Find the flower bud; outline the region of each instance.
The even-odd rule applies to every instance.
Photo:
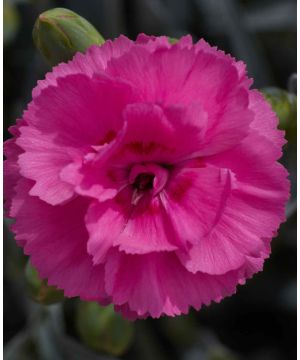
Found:
[[[78,332],[83,342],[88,346],[98,351],[102,351],[117,356],[124,354],[131,344],[133,338],[134,328],[133,323],[125,320],[118,314],[114,312],[113,306],[101,307],[98,303],[92,302],[81,302],[78,307],[76,323]]]
[[[103,38],[94,27],[85,19],[74,12],[63,8],[56,8],[44,12],[40,14],[34,25],[33,34],[33,39],[36,46],[49,63],[53,66],[61,62],[65,62],[71,59],[76,52],[85,52],[87,48],[94,44],[103,44],[105,40]]]
[[[26,287],[29,295],[34,301],[44,305],[50,305],[61,301],[64,299],[64,295],[63,291],[57,289],[56,287],[47,285],[47,281],[40,278],[37,271],[32,267],[28,260],[25,271]]]

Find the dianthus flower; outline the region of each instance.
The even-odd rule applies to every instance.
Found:
[[[183,37],[176,44],[170,45],[167,37],[151,37],[141,34],[134,42],[122,36],[101,46],[92,46],[85,54],[77,53],[71,62],[58,64],[33,91],[33,99],[17,124],[11,128],[12,138],[6,142],[5,191],[7,214],[16,220],[12,227],[17,241],[43,278],[48,278],[48,283],[62,289],[67,297],[79,296],[83,300],[97,301],[102,304],[112,303],[128,319],[187,313],[190,306],[196,309],[234,293],[237,286],[262,269],[264,261],[270,254],[270,243],[285,215],[284,211],[289,192],[286,169],[276,161],[281,157],[285,134],[277,129],[278,120],[268,104],[257,90],[253,90],[244,65],[201,40],[194,45],[190,36]]]

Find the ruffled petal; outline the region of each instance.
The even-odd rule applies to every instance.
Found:
[[[125,123],[122,131],[111,145],[110,152],[104,151],[99,152],[96,162],[104,163],[103,158],[115,167],[127,167],[137,163],[142,163],[149,162],[163,164],[174,164],[194,156],[198,153],[204,138],[207,124],[207,119],[206,115],[199,104],[192,104],[186,108],[179,106],[172,106],[164,108],[154,104],[137,103],[126,106],[123,113]]]
[[[84,146],[99,145],[104,143],[112,132],[117,132],[122,128],[123,122],[121,114],[124,107],[127,103],[137,100],[130,85],[122,80],[113,79],[105,75],[95,75],[92,79],[85,75],[81,74],[76,74],[57,79],[57,86],[50,86],[43,90],[41,96],[36,97],[29,106],[28,111],[24,113],[24,117],[28,124],[35,127],[45,134],[51,134],[55,135],[55,142],[61,146],[71,146],[75,148],[79,148]]]
[[[92,202],[88,209],[85,219],[87,229],[89,233],[89,238],[87,246],[87,250],[92,257],[95,264],[102,263],[106,260],[107,253],[113,246],[114,242],[124,229],[132,208],[131,199],[132,192],[126,189],[118,194],[115,198],[101,203],[97,201]]]
[[[19,180],[20,176],[19,170],[18,159],[19,155],[23,152],[21,148],[16,144],[16,139],[20,134],[19,130],[20,126],[24,126],[25,122],[21,119],[17,119],[16,125],[10,127],[9,131],[14,137],[6,141],[5,140],[3,151],[6,158],[3,164],[3,181],[4,203],[4,207],[6,214],[6,216],[10,216],[10,209],[12,200],[15,195],[15,188]]]
[[[75,155],[77,152],[70,148],[68,153],[67,149],[56,145],[53,136],[45,135],[33,127],[28,126],[20,127],[20,136],[17,140],[17,144],[25,151],[19,155],[17,163],[20,168],[20,173],[26,178],[34,180],[36,182],[30,190],[30,195],[37,196],[41,199],[52,205],[62,203],[72,198],[74,193],[72,185],[60,180],[59,174],[62,168],[63,168],[72,161],[72,151]]]
[[[220,108],[222,99],[232,92],[238,84],[239,79],[237,70],[230,59],[221,59],[212,54],[205,52],[196,53],[194,49],[180,46],[175,44],[170,49],[160,48],[151,53],[145,47],[137,46],[133,47],[130,52],[124,54],[118,58],[110,60],[106,70],[108,74],[127,80],[137,88],[141,96],[141,99],[146,102],[151,102],[165,105],[186,104],[200,100],[206,110],[207,108],[212,109],[216,106]]]
[[[178,104],[182,103],[181,99],[178,99],[180,90],[184,85],[192,70],[195,59],[195,54],[193,49],[182,49],[174,45],[169,48],[158,47],[154,52],[148,51],[146,47],[136,45],[130,52],[123,55],[116,59],[112,59],[108,65],[106,72],[112,76],[124,79],[133,84],[140,94],[142,101],[166,105]],[[196,101],[194,97],[192,101]]]
[[[37,86],[33,89],[32,94],[33,98],[39,96],[42,90],[50,86],[57,86],[57,79],[74,74],[83,74],[92,77],[96,74],[103,74],[110,59],[119,57],[124,53],[129,51],[131,47],[134,43],[122,34],[121,36],[114,40],[115,41],[108,40],[102,45],[93,45],[83,54],[79,52],[75,54],[74,58],[67,63],[62,63],[54,67],[51,72],[48,72],[44,80],[39,80]]]
[[[104,289],[103,265],[94,266],[91,257],[87,254],[86,247],[88,236],[84,222],[84,218],[88,205],[88,200],[81,198],[77,198],[65,205],[57,206],[53,206],[49,205],[35,197],[27,195],[32,186],[32,182],[23,178],[19,183],[17,187],[17,194],[13,201],[13,216],[17,219],[12,228],[16,235],[16,239],[24,248],[25,254],[30,256],[31,262],[38,271],[41,277],[48,279],[48,283],[64,290],[65,296],[70,297],[79,296],[84,300],[94,301],[92,300],[105,301],[108,297]]]
[[[240,83],[238,71],[229,58],[218,57],[211,53],[202,51],[197,53],[193,48],[181,47],[175,45],[169,49],[160,48],[151,54],[145,49],[141,47],[134,47],[131,52],[111,61],[108,65],[107,72],[112,76],[120,77],[131,83],[139,93],[141,99],[145,102],[158,104],[164,108],[169,106],[180,105],[186,106],[196,103],[201,103],[202,112],[208,114],[207,126],[205,140],[205,146],[202,155],[210,155],[227,149],[239,143],[249,132],[249,126],[253,118],[253,112],[248,108],[249,102],[247,89]],[[198,120],[201,121],[201,115]]]
[[[158,197],[151,199],[151,195],[147,194],[135,205],[132,204],[133,191],[128,188],[121,192],[113,199],[102,202],[93,202],[88,211],[86,218],[86,225],[90,235],[88,243],[88,251],[93,257],[94,263],[101,263],[108,260],[106,256],[109,249],[117,246],[121,250],[133,254],[142,254],[151,252],[168,251],[172,251],[178,248],[175,235]]]
[[[246,140],[230,152],[211,157],[208,161],[216,166],[226,166],[234,175],[236,180],[235,187],[227,201],[221,216],[208,236],[192,247],[188,253],[180,253],[180,258],[187,269],[193,272],[202,271],[212,274],[220,274],[238,267],[255,259],[262,265],[261,258],[265,259],[261,254],[265,254],[266,240],[273,237],[281,222],[285,221],[285,205],[289,195],[289,184],[286,178],[288,173],[280,164],[275,162],[276,153],[273,152],[273,145],[266,142],[262,136],[254,133]]]
[[[151,195],[144,195],[142,199],[134,206],[126,224],[121,232],[114,242],[114,245],[118,245],[119,249],[131,254],[143,254],[152,252],[169,251],[174,251],[182,244],[176,238],[171,225],[168,220],[168,216],[165,211],[158,196],[151,199]]]
[[[104,201],[111,199],[117,195],[118,191],[128,184],[128,173],[127,169],[120,168],[122,169],[105,166],[98,166],[92,162],[77,161],[79,162],[74,162],[64,167],[60,173],[60,178],[70,184],[74,185],[74,190],[77,194],[97,199],[99,201]]]
[[[215,167],[206,166],[201,168],[182,168],[171,175],[170,180],[165,190],[160,195],[162,202],[178,238],[191,244],[196,244],[202,240],[202,238],[208,234],[219,220],[226,205],[227,200],[234,185],[234,179],[230,173],[226,170]]]
[[[227,61],[229,60],[232,64],[232,65],[236,67],[237,71],[238,71],[240,84],[241,84],[246,87],[244,88],[248,88],[252,85],[253,81],[253,80],[248,78],[247,75],[246,64],[242,61],[236,61],[236,59],[229,54],[227,54],[223,51],[219,49],[215,46],[210,46],[204,39],[200,39],[195,45],[195,48],[197,52],[199,51],[203,51],[207,53],[210,53],[216,56],[220,59]]]
[[[278,130],[279,120],[275,113],[272,109],[270,104],[268,103],[260,92],[256,90],[251,90],[249,94],[249,106],[255,115],[254,120],[251,124],[251,128],[255,129],[260,135],[265,137],[266,141],[271,142],[277,147],[278,158],[281,157],[281,147],[287,142],[284,138],[284,131]]]
[[[51,86],[44,90],[40,96],[36,97],[24,116],[29,126],[22,127],[17,143],[24,151],[19,160],[22,175],[36,182],[30,193],[53,205],[62,203],[72,198],[77,178],[64,180],[61,171],[69,165],[78,164],[88,151],[93,151],[92,145],[100,146],[112,140],[117,132],[122,126],[122,119],[121,115],[123,108],[132,95],[131,88],[125,83],[104,78],[97,78],[91,79],[83,75],[71,75],[57,80],[57,87]]]
[[[225,151],[237,145],[250,133],[249,129],[254,117],[253,112],[248,107],[249,103],[247,91],[240,87],[232,96],[228,98],[222,110],[214,115],[212,110],[208,119],[207,131],[205,135],[205,143],[202,145],[203,149],[198,153],[203,156],[207,156]]]
[[[142,33],[138,35],[135,43],[139,45],[143,45],[148,51],[152,52],[158,49],[163,48],[168,49],[172,46],[171,45],[167,36],[155,36],[151,35],[151,36]]]
[[[212,301],[219,301],[224,297],[233,294],[238,280],[238,272],[230,272],[224,275],[216,276],[212,276],[200,273],[194,274],[187,271],[181,264],[177,257],[173,252],[165,253],[166,252],[143,255],[129,255],[114,250],[110,255],[105,267],[105,287],[115,305],[120,306],[127,304],[130,310],[131,319],[136,311],[137,317],[150,315],[155,318],[159,317],[164,314],[169,316],[173,316],[188,312],[190,305],[198,310],[204,305],[208,305]]]

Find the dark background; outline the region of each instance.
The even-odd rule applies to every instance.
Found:
[[[48,1],[4,0],[4,139],[9,138],[7,128],[22,114],[22,110],[31,99],[31,90],[49,68],[34,48],[31,35],[34,22],[40,12],[53,7],[65,7],[77,12],[92,22],[105,38],[113,38],[122,33],[133,39],[141,32],[157,35],[164,34],[175,38],[188,33],[196,40],[203,37],[209,42],[245,61],[248,66],[249,75],[255,79],[253,87],[260,88],[274,86],[287,89],[290,76],[296,72],[296,1],[280,0],[84,0]],[[227,360],[234,359],[269,360],[287,360],[296,358],[296,186],[295,126],[291,126],[294,130],[288,133],[289,141],[282,160],[291,173],[292,187],[292,196],[287,209],[288,220],[281,228],[279,235],[272,243],[272,255],[265,265],[264,271],[258,274],[244,286],[239,288],[237,294],[198,312],[191,311],[190,315],[172,319],[138,321],[134,324],[137,330],[131,349],[121,358],[130,359]],[[57,339],[49,342],[49,330],[33,320],[37,308],[29,301],[24,288],[23,268],[25,260],[15,245],[5,222],[4,239],[4,289],[4,302],[5,360],[34,359],[44,360],[53,359],[103,359],[102,355],[83,347],[77,348],[79,340],[71,324],[67,324],[66,340],[63,352],[57,344]],[[46,334],[44,340],[33,335],[35,331]],[[64,306],[65,311],[75,305],[67,301]],[[289,91],[296,87],[290,84]],[[290,121],[297,122],[294,117]]]

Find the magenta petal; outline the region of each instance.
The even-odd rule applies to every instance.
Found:
[[[210,46],[204,39],[200,39],[195,45],[196,51],[204,51],[204,52],[213,54],[220,59],[222,59],[226,61],[230,61],[232,65],[236,67],[237,70],[239,75],[239,82],[248,88],[251,85],[253,81],[247,77],[246,64],[241,61],[236,61],[235,58],[221,50],[220,50],[215,46]]]
[[[6,216],[10,216],[10,211],[11,203],[15,195],[15,188],[20,178],[18,159],[19,155],[22,153],[22,149],[16,144],[16,139],[20,134],[19,127],[26,124],[24,121],[19,119],[15,126],[11,126],[9,129],[10,133],[15,136],[15,137],[8,140],[4,143],[4,147],[3,151],[6,158],[3,165],[3,186],[5,203],[4,204],[4,208],[6,212]]]
[[[138,35],[136,40],[136,44],[141,45],[142,45],[149,51],[154,51],[160,48],[164,48],[168,49],[172,46],[171,45],[167,36],[158,36],[160,37],[153,36],[149,36],[145,34],[142,33]]]
[[[229,273],[225,275],[215,276],[200,273],[194,274],[187,271],[181,264],[174,253],[159,253],[144,255],[126,255],[116,251],[110,254],[105,268],[106,290],[111,296],[113,301],[117,306],[127,304],[132,312],[136,312],[139,317],[149,313],[153,317],[158,317],[164,314],[173,316],[188,312],[190,305],[196,309],[200,309],[202,305],[208,305],[213,300],[218,301],[224,297],[230,295],[235,292],[235,287],[238,277],[238,273]],[[135,315],[131,312],[131,316]]]
[[[100,263],[106,260],[107,253],[110,248],[116,246],[127,253],[134,253],[142,254],[154,251],[171,251],[178,248],[175,242],[172,228],[168,222],[166,214],[158,198],[151,199],[147,196],[139,201],[137,205],[132,205],[132,190],[126,189],[117,195],[115,199],[100,203],[95,201],[89,208],[86,218],[86,224],[90,235],[88,243],[88,251],[93,257],[94,263]]]
[[[249,99],[250,101],[250,108],[255,114],[254,120],[251,124],[251,127],[257,131],[260,135],[264,136],[266,140],[271,142],[276,145],[279,156],[277,157],[281,157],[281,147],[285,144],[286,140],[284,138],[284,131],[278,130],[279,121],[276,115],[273,111],[270,104],[264,99],[263,95],[256,90],[251,90]]]
[[[16,235],[16,240],[23,245],[25,254],[30,256],[32,264],[38,271],[42,278],[47,278],[50,285],[54,285],[61,289],[64,289],[65,296],[71,297],[78,296],[85,300],[103,300],[107,298],[104,288],[103,269],[102,265],[94,266],[91,258],[86,251],[86,245],[88,237],[84,222],[84,217],[88,204],[87,200],[78,198],[67,204],[57,207],[49,205],[35,197],[29,196],[28,192],[32,185],[30,181],[24,180],[19,182],[17,189],[17,194],[13,202],[14,216],[16,221],[12,228]]]
[[[96,199],[99,201],[105,201],[114,198],[118,192],[127,182],[126,175],[127,171],[122,169],[100,168],[90,163],[83,164],[80,162],[76,163],[74,162],[63,168],[60,173],[60,178],[70,184],[74,185],[74,191],[78,194]]]
[[[78,52],[70,62],[66,63],[62,63],[54,67],[51,72],[47,73],[45,80],[39,80],[37,85],[33,90],[32,94],[34,98],[41,94],[42,90],[50,86],[57,86],[57,78],[62,78],[74,74],[84,74],[90,77],[96,74],[104,73],[106,67],[109,60],[112,58],[118,57],[129,50],[134,43],[123,35],[113,41],[107,40],[102,46],[94,45],[89,48],[85,54]]]
[[[145,313],[144,315],[139,316],[136,311],[133,311],[130,309],[128,304],[123,304],[125,305],[115,305],[114,310],[115,308],[115,311],[122,314],[122,316],[128,320],[133,321],[137,319],[146,319],[146,318],[151,315],[149,313]]]
[[[119,245],[119,249],[131,254],[143,254],[151,252],[170,251],[176,250],[180,244],[175,237],[172,227],[168,220],[168,217],[162,204],[158,197],[156,197],[151,200],[145,195],[133,208],[131,213],[121,233],[114,241],[114,245]]]
[[[68,166],[81,160],[91,146],[101,144],[111,137],[123,126],[121,115],[124,105],[132,95],[130,86],[122,82],[104,78],[89,79],[86,75],[71,75],[57,80],[57,87],[49,87],[34,99],[24,116],[29,126],[21,127],[21,133],[16,143],[25,151],[18,160],[22,175],[36,182],[30,193],[53,205],[62,203],[73,197],[75,181],[64,181],[61,172]],[[104,102],[100,107],[99,102]],[[114,99],[116,95],[118,100]]]
[[[191,244],[196,244],[201,241],[203,237],[207,236],[218,221],[221,214],[226,204],[227,199],[230,194],[233,179],[221,169],[209,166],[200,168],[184,168],[172,175],[168,185],[161,196],[162,202],[178,238]],[[229,180],[230,184],[226,184]]]
[[[38,196],[43,200],[52,205],[55,205],[69,200],[74,194],[72,186],[65,182],[61,181],[59,174],[62,168],[64,167],[72,161],[72,156],[63,148],[55,144],[53,137],[44,135],[35,128],[28,126],[20,127],[20,136],[17,140],[17,144],[25,151],[19,155],[18,162],[20,169],[20,173],[25,177],[36,181],[30,191],[30,195]]]
[[[107,253],[111,247],[113,247],[114,242],[125,228],[132,207],[131,200],[132,192],[126,188],[114,199],[103,202],[102,203],[95,201],[89,206],[85,219],[86,224],[89,234],[89,238],[87,246],[88,253],[93,257],[93,261],[95,264],[105,262]]]
[[[177,163],[195,156],[202,152],[201,148],[205,146],[205,135],[207,128],[207,117],[200,104],[194,103],[186,107],[178,106],[170,106],[163,108],[157,105],[138,103],[128,105],[125,109],[123,113],[125,124],[122,134],[115,141],[116,145],[110,156],[111,163],[117,166],[125,166],[130,164],[147,162],[163,164],[172,164]]]
[[[132,87],[127,83],[118,79],[113,79],[105,75],[94,75],[92,79],[85,75],[81,74],[74,74],[61,78],[57,78],[57,86],[50,86],[44,89],[40,96],[35,97],[24,116],[29,125],[32,125],[45,134],[50,134],[55,135],[55,142],[61,146],[71,146],[75,148],[90,145],[99,145],[103,143],[111,131],[118,131],[123,125],[121,114],[125,105],[131,101],[135,101],[137,98],[133,93]]]

